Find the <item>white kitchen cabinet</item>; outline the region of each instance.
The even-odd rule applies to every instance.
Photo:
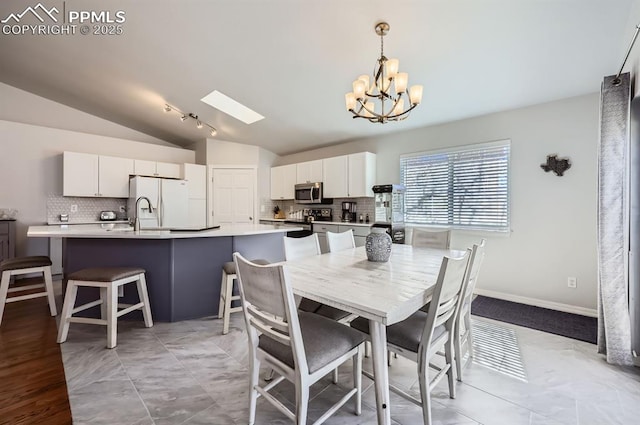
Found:
[[[206,177],[207,173],[205,165],[193,164],[184,163],[183,166],[182,178],[188,181],[188,198],[193,199],[206,199]]]
[[[127,198],[129,195],[129,178],[133,171],[134,165],[132,159],[106,156],[99,156],[98,188],[100,196],[118,198]]]
[[[374,186],[376,177],[376,155],[369,152],[362,152],[348,155],[348,197],[373,197],[374,195],[372,188]]]
[[[125,158],[102,156],[92,154],[69,152],[63,152],[63,196],[96,197],[103,197],[124,198],[128,197],[129,177],[133,172],[133,160]]]
[[[179,164],[160,162],[145,160],[140,160],[136,159],[134,162],[134,175],[159,177],[174,178],[178,179],[181,178],[181,165]]]
[[[323,160],[316,160],[312,161],[309,161],[296,164],[296,184],[305,183],[319,182],[323,182]]]
[[[98,155],[72,152],[63,152],[63,196],[95,197],[99,196],[98,181],[98,170],[99,164]]]
[[[324,191],[324,196],[330,198],[344,198],[367,197],[373,197],[372,187],[375,183],[376,173],[376,155],[369,152],[358,153],[323,159]]]
[[[340,224],[338,231],[340,232],[344,232],[349,230],[353,230],[355,244],[357,246],[355,247],[364,246],[366,241],[366,237],[370,232],[370,226],[356,226],[344,225]]]
[[[348,187],[348,155],[341,156],[323,159],[323,196],[329,198],[345,198],[349,196]]]
[[[326,232],[330,232],[337,233],[339,232],[339,226],[335,224],[324,224],[317,222],[313,222],[313,232],[317,234],[320,246],[321,252],[323,254],[328,252],[328,245],[326,237]]]
[[[290,200],[294,199],[294,187],[296,183],[296,164],[289,164],[291,165],[280,166],[271,168],[271,200]]]
[[[156,162],[156,172],[158,177],[174,178],[179,179],[181,178],[181,165],[174,163]]]

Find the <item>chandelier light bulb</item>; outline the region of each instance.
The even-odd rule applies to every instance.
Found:
[[[366,75],[360,75],[358,78],[359,81],[360,79],[363,83],[365,87],[365,93],[370,91],[370,81],[369,76],[365,74]]]
[[[180,119],[183,123],[184,122],[186,121],[188,117],[187,115],[184,115],[180,117]]]
[[[202,129],[203,127],[203,125],[201,121],[197,120],[196,126],[198,129]]]
[[[212,128],[210,132],[210,134],[212,137],[216,136],[217,132],[218,131],[214,128]]]
[[[167,113],[171,111],[173,109],[167,104],[166,104],[163,109],[165,113]]]
[[[345,95],[346,109],[349,111],[354,110],[356,107],[356,99],[353,92],[352,94],[351,92]]]
[[[420,104],[422,100],[423,90],[423,86],[421,85],[415,85],[410,87],[409,92],[409,96],[412,106]]]
[[[387,78],[391,79],[395,77],[395,76],[398,72],[399,66],[399,60],[397,59],[390,59],[386,61],[385,65],[385,69]]]
[[[355,97],[355,98],[359,100],[364,98],[365,92],[365,82],[359,79],[354,81],[352,85],[353,89],[353,93]]]
[[[409,74],[401,72],[403,73],[398,73],[396,74],[394,79],[395,89],[396,93],[399,94],[405,92],[407,88],[408,80],[408,75]]]

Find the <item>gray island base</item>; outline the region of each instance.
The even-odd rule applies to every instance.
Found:
[[[254,225],[254,231],[236,232],[226,231],[185,234],[165,234],[159,237],[145,237],[142,233],[137,237],[131,234],[106,235],[89,233],[79,235],[77,231],[63,232],[45,230],[56,226],[35,226],[29,229],[29,237],[64,237],[64,248],[63,261],[65,280],[69,274],[84,268],[95,267],[143,267],[146,271],[146,278],[153,320],[169,322],[218,315],[222,268],[224,263],[233,260],[233,252],[239,252],[247,258],[261,258],[273,262],[284,261],[283,237],[289,229],[272,226]],[[99,299],[97,288],[79,288],[76,305]],[[124,296],[119,298],[119,303],[134,303],[138,301],[135,285],[124,286]],[[99,317],[99,305],[86,311],[87,316]]]

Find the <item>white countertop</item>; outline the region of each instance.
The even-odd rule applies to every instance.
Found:
[[[311,222],[314,224],[327,224],[347,226],[356,226],[369,227],[373,225],[373,222],[367,223],[352,222],[334,221],[321,221],[320,220]],[[284,219],[264,218],[260,218],[259,221],[266,221],[273,222],[282,223],[286,221],[291,221],[296,219]]]
[[[132,227],[126,224],[110,224],[65,225],[33,226],[29,226],[27,237],[77,238],[131,239],[178,239],[191,238],[214,237],[244,236],[274,233],[281,233],[294,230],[302,230],[301,227],[289,226],[285,227],[272,225],[254,224],[223,225],[218,229],[194,231],[146,230],[134,232]]]

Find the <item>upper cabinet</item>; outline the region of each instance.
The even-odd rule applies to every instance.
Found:
[[[291,165],[280,166],[271,168],[271,200],[290,200],[294,199],[294,187],[296,183],[296,179],[297,169],[296,164],[289,164]]]
[[[188,199],[206,199],[206,166],[197,164],[185,164],[183,166],[182,178],[188,181],[188,194],[189,192]]]
[[[99,156],[99,164],[98,183],[100,196],[109,197],[125,198],[129,196],[129,179],[131,174],[133,174],[133,160],[125,158],[103,156]]]
[[[133,159],[102,156],[91,154],[68,152],[63,153],[63,196],[96,197],[106,197],[125,198],[129,196],[128,189],[130,174],[133,174]]]
[[[339,157],[325,158],[323,161],[323,174],[324,178],[323,183],[323,196],[330,198],[344,198],[348,197],[348,155],[338,156]]]
[[[319,182],[323,182],[323,160],[316,160],[312,161],[309,161],[296,164],[296,184],[305,183]]]
[[[374,195],[372,188],[375,184],[376,176],[376,155],[369,152],[362,152],[348,155],[348,197],[373,197]]]
[[[369,152],[358,153],[323,159],[324,191],[324,196],[333,198],[373,197],[372,187],[375,183],[376,169],[376,155]]]
[[[134,162],[134,174],[137,175],[159,177],[174,178],[178,179],[181,178],[181,168],[180,164],[168,163],[143,160],[136,160]]]

